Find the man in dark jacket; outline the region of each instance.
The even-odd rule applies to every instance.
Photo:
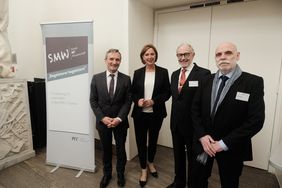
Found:
[[[263,78],[241,71],[240,67],[237,65],[240,55],[235,45],[229,42],[223,42],[216,49],[215,56],[216,64],[218,68],[218,72],[203,80],[202,84],[195,95],[192,107],[192,115],[194,130],[195,142],[193,146],[197,155],[195,158],[195,170],[193,182],[193,188],[208,188],[208,178],[210,177],[214,159],[216,159],[218,165],[222,188],[238,188],[239,184],[239,178],[241,174],[243,166],[243,161],[252,160],[252,151],[251,138],[260,131],[263,126],[265,117],[264,92]]]
[[[168,186],[168,188],[184,188],[186,185],[186,171],[187,173],[186,155],[188,159],[188,181],[187,183],[189,187],[192,180],[191,174],[192,164],[192,149],[191,149],[193,137],[193,129],[191,115],[191,108],[192,102],[194,95],[201,83],[201,79],[206,76],[210,75],[210,71],[206,69],[200,67],[196,64],[192,62],[195,55],[194,49],[191,45],[187,44],[181,44],[176,51],[176,55],[181,68],[172,73],[171,80],[172,106],[171,113],[171,130],[173,143],[175,166],[175,177],[173,183]]]
[[[110,181],[112,176],[112,133],[114,136],[116,145],[117,163],[116,168],[118,180],[117,183],[122,188],[125,184],[124,174],[126,161],[127,161],[125,147],[125,143],[127,134],[127,130],[129,126],[127,117],[132,103],[130,90],[131,86],[130,77],[117,71],[121,62],[121,53],[116,49],[111,49],[106,52],[105,62],[107,66],[107,70],[101,73],[94,75],[92,81],[91,86],[90,101],[91,107],[96,117],[96,128],[98,131],[103,150],[103,160],[104,170],[103,168],[104,175],[100,184],[100,188],[106,188]]]

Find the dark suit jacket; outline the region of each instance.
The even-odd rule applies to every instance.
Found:
[[[191,115],[191,107],[192,103],[195,93],[200,85],[201,83],[201,79],[202,79],[208,75],[210,75],[210,71],[206,69],[200,67],[195,64],[184,84],[180,93],[178,91],[178,86],[179,76],[181,69],[179,69],[172,73],[171,80],[172,105],[171,112],[171,120],[170,125],[171,131],[176,131],[181,134],[186,135],[192,140],[193,130]],[[191,82],[198,83],[198,86],[191,84]]]
[[[124,126],[128,127],[129,126],[127,117],[131,106],[132,101],[131,96],[131,84],[130,77],[122,73],[118,72],[117,83],[115,92],[113,100],[110,98],[107,87],[106,71],[101,73],[100,73],[93,76],[91,84],[90,103],[92,109],[96,117],[96,127],[99,131],[100,128],[105,128],[101,120],[106,116],[114,118],[117,117],[121,118],[123,120],[119,126]]]
[[[167,69],[157,66],[155,66],[155,80],[153,92],[152,97],[153,102],[154,100],[153,111],[156,116],[157,117],[162,118],[166,117],[167,113],[166,111],[165,102],[169,99],[170,95],[170,86],[168,73]],[[142,108],[138,106],[138,100],[142,98],[144,98],[144,91],[145,71],[145,67],[142,67],[134,72],[133,80],[132,85],[132,97],[134,104],[132,115],[133,118],[139,118],[142,112]]]
[[[223,141],[229,149],[225,154],[235,156],[244,161],[248,160],[252,160],[252,152],[251,139],[263,126],[265,115],[265,108],[263,96],[264,96],[264,86],[262,78],[245,72],[243,72],[241,76],[233,83],[215,114],[213,121],[210,115],[211,113],[211,94],[214,74],[208,78],[204,80],[202,85],[196,93],[192,107],[192,115],[195,131],[195,149],[199,152],[200,143],[198,140],[203,136],[209,134],[216,140],[222,139]],[[235,99],[239,92],[250,95],[247,101],[240,99]]]

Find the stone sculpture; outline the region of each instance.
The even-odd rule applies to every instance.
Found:
[[[11,80],[7,80],[3,79],[2,82],[0,79],[0,170],[4,167],[10,166],[10,165],[15,163],[26,159],[34,155],[33,146],[32,148],[31,129],[29,111],[27,104],[26,97],[26,81]]]
[[[13,77],[14,77],[14,72],[12,68],[11,51],[10,45],[9,43],[7,30],[8,24],[8,0],[0,0],[0,78]]]

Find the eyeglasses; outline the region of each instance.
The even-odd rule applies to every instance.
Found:
[[[182,57],[187,58],[192,54],[190,53],[177,53],[176,55],[178,59],[181,59]]]

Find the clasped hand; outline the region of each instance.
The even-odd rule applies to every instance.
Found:
[[[206,135],[202,137],[201,136],[200,141],[204,150],[210,157],[214,157],[216,153],[223,151],[223,149],[220,145],[218,141],[215,141],[210,135]]]
[[[154,101],[151,99],[146,100],[143,98],[141,99],[139,99],[138,102],[138,106],[141,107],[149,107],[154,105]]]
[[[117,126],[120,122],[121,121],[117,118],[104,117],[102,120],[103,123],[109,128],[113,128]]]

